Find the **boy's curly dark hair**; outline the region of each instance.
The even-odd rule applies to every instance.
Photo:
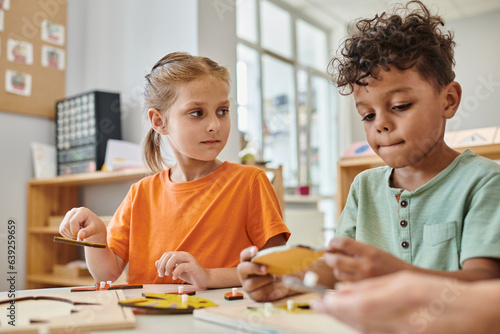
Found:
[[[455,76],[453,69],[455,63],[453,49],[455,45],[452,31],[442,32],[439,26],[444,26],[444,21],[440,16],[432,15],[426,6],[421,1],[410,1],[406,5],[401,5],[395,9],[393,14],[384,13],[377,15],[372,19],[362,19],[355,23],[355,32],[343,42],[338,55],[332,59],[329,65],[334,82],[342,95],[350,95],[353,91],[354,85],[366,86],[362,79],[371,76],[375,79],[379,70],[390,70],[389,65],[401,70],[406,70],[414,66],[423,78],[435,84],[437,88],[442,88],[454,80]],[[411,9],[412,5],[416,5],[416,9]]]

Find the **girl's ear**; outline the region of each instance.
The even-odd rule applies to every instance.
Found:
[[[167,127],[166,120],[163,114],[158,110],[154,108],[150,108],[148,111],[148,117],[150,121],[152,127],[158,134],[165,135],[167,134]]]
[[[446,119],[451,119],[455,114],[458,109],[461,99],[462,91],[461,87],[459,83],[454,81],[449,84],[444,89],[446,103],[445,104],[444,115]]]

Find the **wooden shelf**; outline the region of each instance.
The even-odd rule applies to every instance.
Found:
[[[29,183],[30,186],[45,185],[81,186],[86,185],[105,183],[119,182],[136,180],[151,174],[145,169],[135,169],[133,170],[106,172],[99,171],[95,172],[78,174],[62,176],[58,176],[53,178],[41,179],[32,179]]]
[[[53,217],[49,217],[49,223],[47,226],[37,226],[29,227],[28,229],[28,233],[41,234],[46,234],[59,235],[59,225],[50,222],[51,220],[55,219],[58,223],[62,222],[62,221],[64,217],[62,216],[57,216]],[[112,218],[112,216],[99,216],[99,218],[103,221],[106,226],[108,225]]]
[[[42,285],[46,287],[48,286],[46,285],[62,287],[67,286],[92,286],[96,283],[91,276],[87,277],[67,277],[57,276],[53,274],[50,273],[46,274],[33,274],[27,276],[27,281],[32,285]]]
[[[46,179],[33,179],[28,182],[27,202],[27,274],[26,289],[60,286],[94,285],[92,278],[78,278],[55,276],[52,272],[54,264],[66,264],[78,258],[78,247],[71,245],[53,242],[53,236],[59,234],[57,225],[49,222],[52,218],[60,221],[67,211],[80,205],[79,200],[79,187],[88,185],[132,181],[137,181],[150,174],[145,169],[137,170],[110,172],[97,172],[55,177]],[[106,222],[111,217],[101,217]]]
[[[385,165],[382,159],[374,154],[370,156],[350,157],[343,158],[338,161],[337,168],[337,175],[338,179],[337,186],[337,214],[340,215],[345,205],[350,187],[356,175],[365,170],[368,169]],[[464,147],[454,147],[453,149],[457,151],[462,152],[469,149],[476,154],[494,160],[500,159],[500,144],[491,144],[487,145],[479,145]]]
[[[59,235],[59,227],[57,226],[44,226],[42,227],[32,227],[28,229],[28,233],[38,234],[42,234]]]
[[[340,159],[339,164],[339,165],[347,167],[350,166],[371,165],[377,166],[382,165],[384,164],[381,158],[375,155],[371,156],[351,157]]]

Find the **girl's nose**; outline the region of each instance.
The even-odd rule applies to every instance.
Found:
[[[213,117],[210,117],[207,129],[208,132],[218,132],[220,129],[220,120],[215,116],[211,116]]]

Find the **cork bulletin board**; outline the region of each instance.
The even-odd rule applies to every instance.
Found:
[[[56,101],[65,98],[65,81],[67,33],[67,0],[0,0],[0,111],[16,113],[54,119]]]

